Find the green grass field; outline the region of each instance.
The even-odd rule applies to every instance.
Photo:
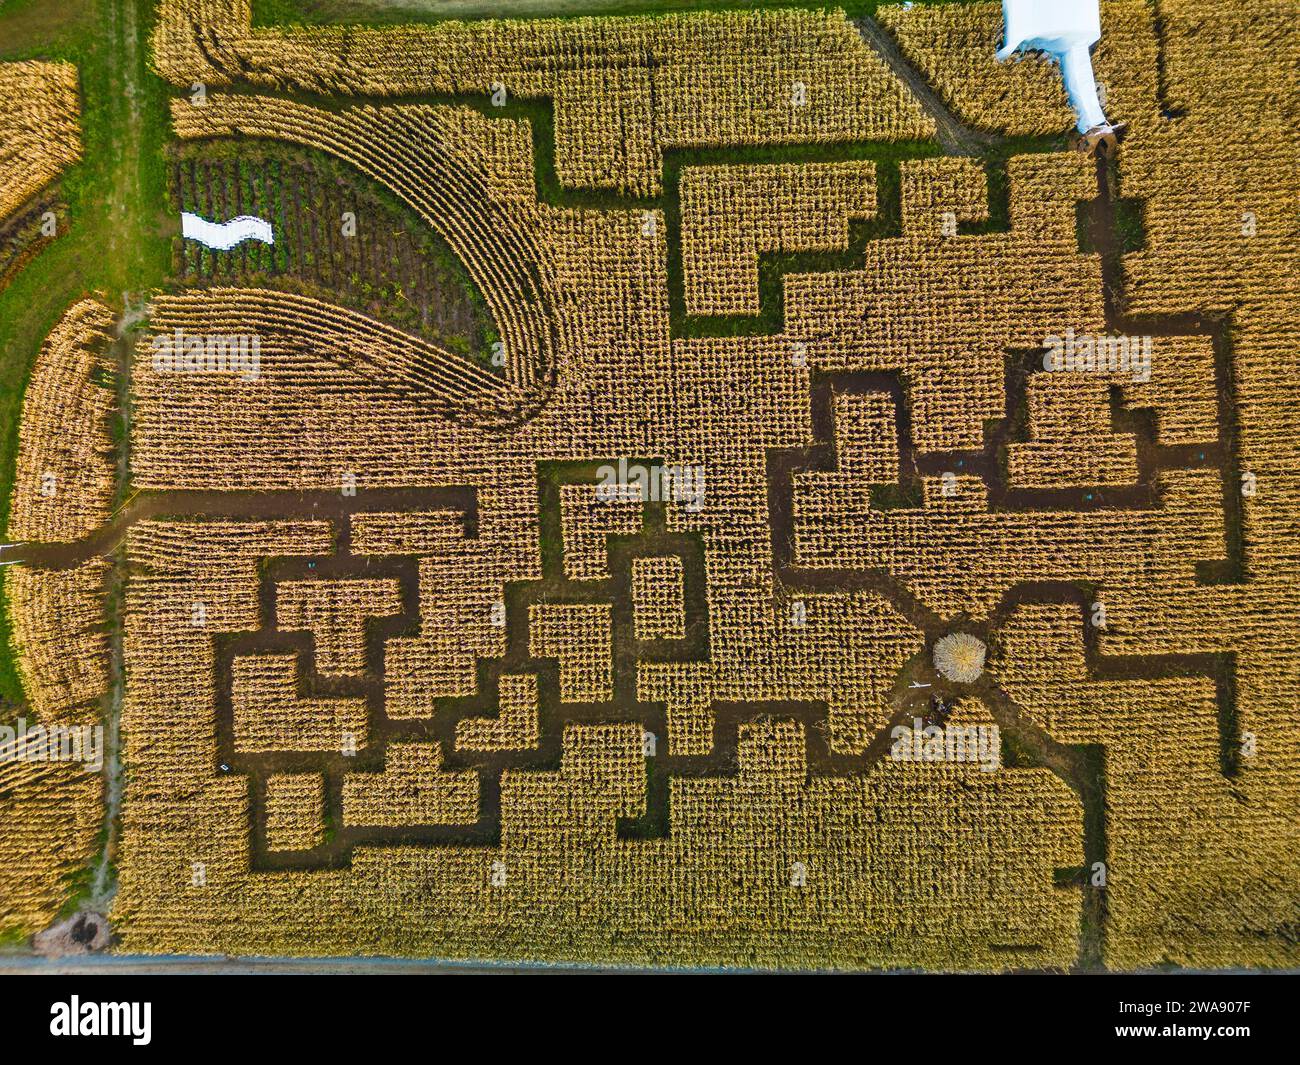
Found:
[[[162,149],[166,118],[163,84],[147,70],[147,40],[153,5],[145,0],[9,0],[0,6],[0,61],[37,58],[66,60],[77,64],[82,88],[83,160],[66,173],[60,185],[69,210],[60,223],[67,230],[28,265],[0,295],[0,499],[0,522],[7,524],[22,400],[34,358],[42,341],[68,306],[83,296],[98,292],[120,310],[125,292],[139,293],[161,284],[170,270],[170,249]],[[23,696],[9,644],[8,617],[0,610],[0,698],[17,703]]]

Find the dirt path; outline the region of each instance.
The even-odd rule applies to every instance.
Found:
[[[122,544],[133,525],[156,518],[223,518],[237,520],[337,519],[348,515],[362,502],[366,509],[414,510],[440,507],[448,491],[464,497],[467,510],[476,517],[472,491],[466,489],[374,489],[346,498],[338,491],[244,491],[194,490],[144,491],[135,494],[108,522],[81,540],[69,543],[27,543],[10,545],[0,550],[0,561],[7,563],[19,562],[41,569],[64,569],[76,567],[95,557],[111,555]]]
[[[889,67],[891,71],[908,89],[920,105],[936,122],[938,139],[945,151],[953,155],[973,156],[982,154],[1004,143],[1004,138],[973,129],[961,121],[910,62],[906,59],[894,38],[872,17],[864,17],[853,22],[863,38]]]
[[[107,229],[111,246],[105,250],[113,263],[124,264],[132,261],[138,251],[131,242],[136,229],[127,223],[131,212],[144,202],[141,174],[143,148],[141,100],[143,96],[138,5],[145,0],[110,1],[102,6],[108,13],[107,47],[111,72],[111,83],[118,94],[114,107],[120,136],[120,164],[114,170],[111,200],[104,205],[110,216]],[[107,607],[110,636],[110,682],[105,711],[104,817],[105,823],[104,845],[94,863],[89,906],[107,914],[117,887],[112,863],[118,842],[123,785],[120,737],[120,718],[125,686],[123,663],[123,619],[112,603],[121,601],[121,594],[113,594]],[[124,291],[122,312],[115,325],[114,355],[117,363],[119,399],[129,397],[129,352],[135,325],[146,315],[145,307]],[[118,464],[119,484],[124,485],[128,466],[129,404],[123,406],[122,446]],[[125,579],[125,561],[116,558],[111,580],[115,593],[120,593]]]

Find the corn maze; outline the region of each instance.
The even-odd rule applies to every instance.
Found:
[[[174,214],[270,219],[276,240],[220,250],[173,237],[172,276],[124,326],[102,292],[71,306],[41,349],[26,392],[12,483],[4,591],[15,658],[32,714],[43,721],[110,722],[121,795],[53,764],[27,776],[1,766],[0,921],[35,933],[66,911],[69,871],[111,857],[111,951],[135,955],[367,955],[654,966],[993,971],[1300,966],[1300,530],[1296,100],[1294,8],[1283,0],[1239,10],[1195,0],[1106,0],[1094,66],[1126,135],[1114,153],[1075,152],[1059,73],[1035,57],[999,65],[997,3],[885,6],[861,21],[833,8],[370,26],[262,25],[250,0],[160,0],[148,61],[167,86],[166,207]],[[10,167],[0,133],[0,221],[75,158],[75,76],[23,66],[0,79],[39,79],[70,133],[36,168]]]

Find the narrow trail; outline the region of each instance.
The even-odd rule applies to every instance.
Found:
[[[121,756],[120,721],[125,689],[123,658],[123,619],[119,608],[125,577],[124,559],[117,558],[110,579],[109,601],[104,605],[110,632],[110,676],[105,708],[104,817],[104,844],[94,863],[89,902],[91,908],[108,914],[117,888],[112,864],[119,840],[124,771]],[[140,161],[143,149],[139,43],[137,0],[104,5],[109,12],[107,42],[113,70],[113,83],[120,91],[122,159]],[[129,296],[123,293],[123,310],[116,323],[113,353],[118,372],[117,386],[120,399],[127,393],[132,328],[143,315],[143,309],[132,306]],[[139,161],[133,166],[119,165],[115,171],[114,196],[108,208],[115,219],[123,219],[142,198]],[[114,262],[127,262],[135,251],[121,243],[131,228],[125,225],[109,226],[113,244],[110,252]],[[119,484],[124,484],[128,457],[125,443],[119,455]],[[124,410],[123,441],[130,439]]]
[[[873,17],[867,16],[853,21],[860,34],[895,75],[908,89],[920,105],[935,120],[938,141],[948,154],[963,156],[979,156],[1003,145],[1006,138],[973,129],[958,118],[922,75],[905,57],[895,39]]]
[[[400,510],[438,508],[449,492],[466,501],[465,505],[475,514],[471,490],[437,488],[373,489],[344,498],[339,491],[173,490],[143,490],[135,493],[110,521],[83,539],[66,543],[27,543],[11,545],[0,551],[0,561],[22,563],[36,569],[71,569],[99,556],[110,556],[120,547],[135,524],[159,518],[195,519],[270,520],[314,519],[335,521],[355,511],[354,501],[363,501],[367,508]]]

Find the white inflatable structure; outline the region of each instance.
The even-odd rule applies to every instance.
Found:
[[[269,245],[275,244],[272,224],[255,216],[240,216],[224,223],[211,222],[186,211],[182,216],[182,237],[196,240],[210,248],[224,251],[229,250],[246,240],[256,240]]]
[[[1118,132],[1107,120],[1100,102],[1090,60],[1090,47],[1101,38],[1099,0],[1003,0],[1005,43],[996,55],[999,61],[1005,60],[1019,50],[1040,51],[1051,55],[1061,65],[1066,91],[1078,118],[1077,130],[1086,137],[1097,138]]]

